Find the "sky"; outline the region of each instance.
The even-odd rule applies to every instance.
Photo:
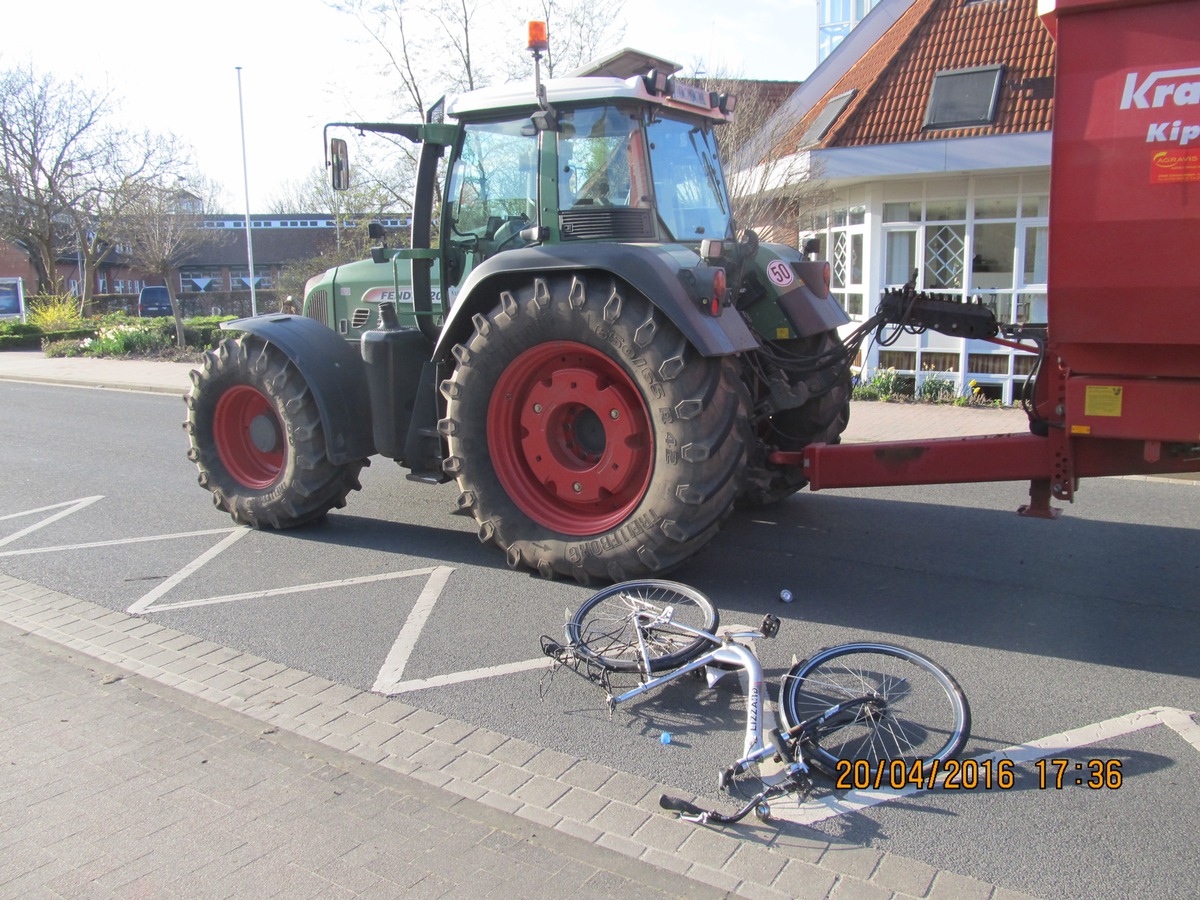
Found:
[[[194,4],[171,0],[57,0],[51,13],[34,3],[14,5],[4,13],[6,41],[0,45],[0,70],[31,63],[35,71],[111,94],[123,128],[173,133],[193,148],[198,170],[221,185],[225,208],[232,212],[244,212],[247,187],[252,212],[264,211],[289,182],[300,182],[323,161],[322,126],[331,120],[392,120],[391,83],[379,74],[379,62],[359,21],[319,0],[208,0]],[[756,0],[741,7],[722,0],[626,0],[626,33],[619,45],[646,51],[689,67],[701,59],[708,68],[743,77],[778,80],[803,80],[816,65],[817,0]],[[244,117],[246,159],[244,179],[241,128]],[[239,67],[243,114],[239,114]]]

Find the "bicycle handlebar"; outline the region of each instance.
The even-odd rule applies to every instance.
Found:
[[[734,824],[745,818],[752,810],[765,820],[770,814],[766,801],[771,798],[785,793],[787,789],[780,786],[772,786],[765,789],[749,800],[743,807],[730,814],[724,814],[714,810],[706,810],[689,801],[664,794],[660,796],[659,804],[661,808],[677,812],[680,818],[700,824],[714,823],[719,824]]]

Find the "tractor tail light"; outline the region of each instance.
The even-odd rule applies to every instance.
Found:
[[[831,285],[831,269],[830,265],[827,261],[823,267],[822,275],[827,295]]]
[[[710,302],[710,314],[715,317],[720,315],[721,309],[724,304],[727,286],[727,279],[725,269],[720,267],[713,268],[712,277],[712,296]]]

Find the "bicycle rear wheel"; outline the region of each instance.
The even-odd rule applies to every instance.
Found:
[[[652,617],[659,614],[668,607],[672,607],[672,624],[641,626],[649,661],[649,672],[656,672],[675,668],[694,658],[710,646],[710,641],[675,628],[673,622],[712,633],[718,625],[718,613],[709,599],[695,588],[676,582],[650,579],[624,582],[609,587],[595,594],[583,603],[565,628],[567,641],[577,654],[613,671],[634,672],[644,669],[638,637],[637,612],[645,613]]]
[[[923,765],[951,758],[963,748],[969,735],[970,711],[963,691],[948,671],[920,653],[896,645],[862,642],[830,647],[795,665],[783,678],[780,693],[780,713],[786,729],[819,716],[836,704],[863,699],[826,723],[814,724],[805,741],[810,753],[832,770],[839,760],[867,760],[873,765],[902,761],[909,766],[919,759]]]

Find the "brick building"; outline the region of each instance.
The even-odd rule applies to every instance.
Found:
[[[245,217],[237,215],[215,215],[204,218],[202,241],[181,263],[175,287],[186,315],[225,314],[249,315],[251,283],[245,235]],[[336,246],[346,229],[361,226],[357,220],[340,222],[325,214],[312,213],[291,215],[260,214],[250,216],[255,263],[254,286],[259,295],[259,312],[273,308],[282,298],[276,298],[274,290],[281,273],[289,266],[300,265]],[[99,312],[128,308],[142,286],[162,283],[161,279],[138,270],[118,248],[90,274],[89,296],[93,298],[92,311]],[[0,277],[21,277],[28,297],[36,291],[37,277],[23,248],[0,241]],[[76,254],[66,253],[58,259],[58,272],[68,292],[78,295],[80,266]],[[378,220],[395,233],[407,228],[408,219],[384,218]]]

